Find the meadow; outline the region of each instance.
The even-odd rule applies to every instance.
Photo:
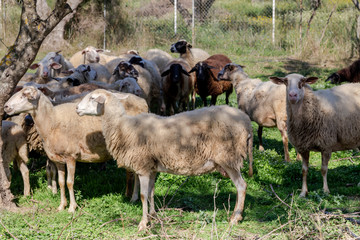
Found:
[[[246,161],[242,173],[247,185],[244,218],[238,225],[230,227],[228,222],[235,204],[236,190],[230,179],[224,178],[218,173],[190,177],[159,173],[155,185],[155,195],[157,214],[145,232],[137,232],[137,226],[141,219],[142,209],[140,201],[132,203],[125,196],[125,170],[117,168],[114,160],[103,164],[77,164],[74,187],[78,208],[74,214],[56,210],[60,201],[60,193],[53,195],[47,187],[44,157],[31,157],[28,165],[30,172],[31,196],[22,197],[23,186],[20,172],[13,169],[11,190],[19,207],[17,212],[0,211],[0,239],[355,239],[360,237],[360,153],[355,150],[334,152],[329,163],[328,182],[331,194],[324,194],[322,190],[321,153],[312,152],[310,156],[310,167],[308,177],[309,195],[305,198],[299,198],[302,175],[300,161],[296,161],[295,149],[289,143],[291,162],[285,162],[280,132],[275,128],[264,128],[263,136],[265,151],[258,151],[257,125],[253,122],[254,140],[254,177],[248,177],[248,165]],[[196,47],[200,47],[212,54],[221,53],[228,55],[233,62],[244,65],[249,76],[267,81],[269,76],[284,76],[293,71],[308,76],[317,76],[320,80],[312,86],[315,90],[334,87],[324,80],[332,73],[356,59],[352,26],[355,12],[350,0],[326,1],[317,14],[309,34],[313,38],[299,38],[298,30],[299,16],[297,1],[279,1],[278,9],[280,16],[276,45],[271,43],[268,11],[272,1],[226,1],[215,1],[212,14],[219,13],[219,19],[211,18],[211,23],[197,26]],[[140,53],[155,46],[169,52],[170,44],[180,38],[189,37],[192,31],[181,32],[176,36],[170,35],[166,38],[155,30],[168,34],[166,21],[149,19],[145,21],[151,28],[134,31],[136,24],[131,10],[121,18],[129,24],[121,39],[111,38],[111,52],[119,53],[126,49],[139,49]],[[101,46],[102,36],[91,33],[79,35],[74,31],[68,32],[70,47],[63,49],[64,56],[68,56],[81,46],[92,45]],[[8,46],[16,36],[16,25],[19,8],[9,9],[8,16],[14,18],[14,28],[8,27],[9,37],[3,39]],[[321,42],[319,40],[334,3],[337,7]],[[125,9],[141,8],[141,1],[121,1]],[[309,2],[304,0],[304,30],[311,13]],[[96,11],[97,4],[87,4],[81,11]],[[234,92],[230,98],[230,106],[237,107],[236,96]],[[48,50],[44,47],[38,54],[37,60],[41,59]],[[217,104],[225,104],[225,96],[219,96]],[[196,106],[203,107],[198,96]],[[1,46],[0,53],[6,53],[6,48]],[[247,16],[246,21],[239,16]]]

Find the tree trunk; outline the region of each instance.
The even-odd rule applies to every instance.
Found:
[[[28,68],[34,60],[41,45],[45,38],[66,15],[72,12],[72,9],[76,9],[77,5],[70,6],[65,0],[57,0],[54,9],[47,18],[43,20],[36,11],[37,1],[29,0],[23,0],[20,27],[19,33],[13,46],[8,49],[8,53],[3,57],[0,63],[0,116],[2,120],[4,109],[4,104],[10,97],[16,85],[20,79],[26,72]],[[12,208],[16,205],[12,202],[13,196],[10,190],[10,184],[6,177],[2,162],[4,162],[0,153],[0,208]],[[0,134],[0,149],[2,149],[2,145],[3,143]],[[0,122],[0,133],[2,124]]]
[[[71,20],[76,12],[76,10],[73,11],[73,12],[64,17],[51,33],[46,37],[42,45],[45,49],[49,49],[58,51],[62,48],[68,46],[69,44],[64,38],[65,29],[65,25]],[[50,15],[51,11],[51,10],[48,6],[46,0],[38,0],[37,9],[38,12],[41,19],[44,20]],[[75,5],[77,6],[83,1],[81,0],[68,0],[67,2],[71,5]]]

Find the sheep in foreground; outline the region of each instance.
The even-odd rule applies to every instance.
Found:
[[[326,81],[330,81],[333,84],[339,84],[343,82],[360,82],[360,59],[354,62],[349,66],[339,70],[335,73],[334,73],[327,78]]]
[[[250,119],[258,124],[259,151],[263,151],[264,150],[262,138],[263,127],[277,127],[281,133],[284,149],[284,156],[286,161],[290,161],[288,146],[287,126],[286,121],[287,121],[286,106],[286,87],[277,85],[270,81],[266,82],[263,82],[259,79],[252,79],[244,72],[242,66],[232,63],[226,65],[218,75],[218,79],[232,82],[236,92],[238,107],[249,115]]]
[[[189,65],[186,61],[178,59],[180,60],[174,60],[168,63],[168,65],[164,68],[164,72],[161,74],[163,83],[164,100],[166,108],[166,112],[170,115],[172,115],[180,110],[190,109],[189,102],[189,96],[191,93],[193,109],[195,109],[195,100],[194,81],[193,77],[187,72],[191,69]]]
[[[188,62],[191,68],[195,66],[195,64],[206,59],[210,57],[210,55],[205,51],[199,48],[192,48],[192,45],[186,42],[188,41],[185,40],[179,40],[179,41],[171,45],[170,51],[174,53],[179,53],[181,58]]]
[[[160,72],[162,72],[166,69],[164,69],[168,63],[174,59],[171,55],[164,51],[159,49],[150,49],[144,54],[144,58],[151,61],[155,63],[159,69]]]
[[[24,88],[12,96],[6,103],[4,107],[5,112],[10,115],[23,112],[29,112],[33,118],[36,127],[43,142],[44,149],[49,159],[56,164],[58,171],[58,179],[61,195],[61,203],[57,210],[63,210],[67,204],[65,193],[65,165],[67,169],[67,186],[69,191],[70,201],[69,212],[74,212],[77,206],[73,188],[76,164],[76,161],[86,162],[90,163],[103,162],[112,159],[111,155],[107,152],[105,141],[102,132],[101,119],[89,116],[81,117],[75,113],[76,104],[72,103],[61,104],[57,106],[53,106],[48,98],[38,89],[32,86],[24,87]],[[133,115],[149,111],[145,100],[130,94],[125,94],[128,97],[122,101],[129,115]],[[122,96],[124,94],[117,93]]]
[[[2,121],[2,138],[3,142],[2,155],[3,161],[2,163],[7,177],[9,182],[11,182],[11,173],[9,165],[12,162],[18,166],[22,175],[24,187],[24,196],[29,196],[30,192],[29,171],[26,165],[28,161],[28,151],[27,146],[26,135],[22,128],[18,125],[10,121]]]
[[[240,110],[226,106],[220,106],[198,109],[182,113],[169,117],[163,117],[152,114],[142,114],[135,116],[128,116],[118,98],[108,91],[99,89],[85,96],[77,106],[77,113],[82,116],[87,115],[101,116],[102,126],[107,148],[117,162],[118,166],[133,170],[139,176],[141,196],[143,211],[142,219],[139,225],[139,230],[145,229],[148,222],[148,200],[150,204],[150,215],[155,214],[154,199],[154,188],[156,173],[161,172],[184,175],[198,175],[208,173],[217,170],[230,177],[237,189],[237,198],[235,208],[230,221],[233,225],[242,219],[246,190],[246,183],[242,177],[240,169],[245,158],[249,155],[250,162],[252,162],[252,129],[249,117]]]
[[[211,105],[216,105],[217,96],[225,92],[226,96],[226,104],[229,104],[229,97],[233,90],[233,86],[231,82],[227,81],[218,81],[217,76],[218,74],[226,64],[231,63],[230,59],[224,55],[220,54],[215,54],[203,61],[198,62],[188,73],[196,72],[195,89],[197,94],[199,94],[205,106],[207,106],[207,101],[206,97],[210,95],[211,97]]]
[[[318,77],[305,77],[299,74],[290,74],[285,77],[269,77],[274,83],[286,85],[286,109],[288,117],[287,124],[289,139],[303,158],[302,171],[302,190],[300,196],[304,196],[308,193],[307,182],[307,177],[310,151],[316,151],[321,152],[322,158],[321,172],[323,179],[323,189],[325,193],[329,193],[327,179],[328,161],[330,160],[332,152],[337,151],[353,149],[359,146],[360,138],[360,129],[358,125],[360,121],[360,83],[356,83],[346,84],[323,90],[313,91],[308,84],[312,84],[317,81]]]

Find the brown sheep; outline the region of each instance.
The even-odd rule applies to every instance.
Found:
[[[204,61],[198,63],[191,69],[189,73],[196,72],[195,88],[196,92],[201,98],[205,106],[207,106],[207,101],[206,97],[210,95],[211,97],[211,105],[216,105],[217,96],[225,92],[226,94],[226,104],[230,103],[229,102],[229,97],[233,90],[233,86],[231,82],[227,81],[218,81],[217,78],[218,73],[221,71],[226,64],[231,63],[230,59],[224,55],[220,54],[216,54],[211,56]]]
[[[349,66],[340,70],[339,70],[335,73],[334,73],[327,78],[326,81],[330,81],[333,84],[339,84],[343,82],[360,82],[360,59],[354,62]]]

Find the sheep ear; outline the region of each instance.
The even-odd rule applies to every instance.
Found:
[[[94,101],[100,103],[100,104],[104,104],[105,102],[105,98],[103,96],[99,96],[95,99],[94,100]]]
[[[191,75],[187,72],[187,71],[182,68],[181,72],[186,75],[189,76]]]
[[[45,86],[42,86],[38,88],[39,90],[47,96],[53,97],[55,93]]]
[[[305,83],[310,84],[311,84],[315,83],[318,79],[318,77],[306,77],[308,78],[304,78]]]
[[[51,63],[50,66],[51,68],[56,69],[56,70],[61,68],[63,66],[61,64],[57,63],[53,62],[55,63]]]
[[[96,49],[96,52],[104,52],[104,50],[102,49]]]
[[[189,74],[196,71],[197,69],[196,65],[195,67],[194,67],[188,72]]]
[[[84,55],[86,52],[86,50],[84,50],[80,53]]]
[[[161,78],[162,77],[169,75],[170,71],[170,69],[169,69],[165,71],[161,74]]]
[[[37,63],[33,64],[32,64],[29,68],[33,70],[39,67],[40,65]]]
[[[113,75],[115,75],[119,70],[119,66],[117,66],[114,70],[112,74]]]
[[[274,83],[279,85],[283,84],[287,86],[287,82],[288,82],[286,78],[284,77],[285,78],[279,77],[269,77],[270,80]]]
[[[191,44],[187,44],[188,49],[189,48],[192,48],[192,45]]]

